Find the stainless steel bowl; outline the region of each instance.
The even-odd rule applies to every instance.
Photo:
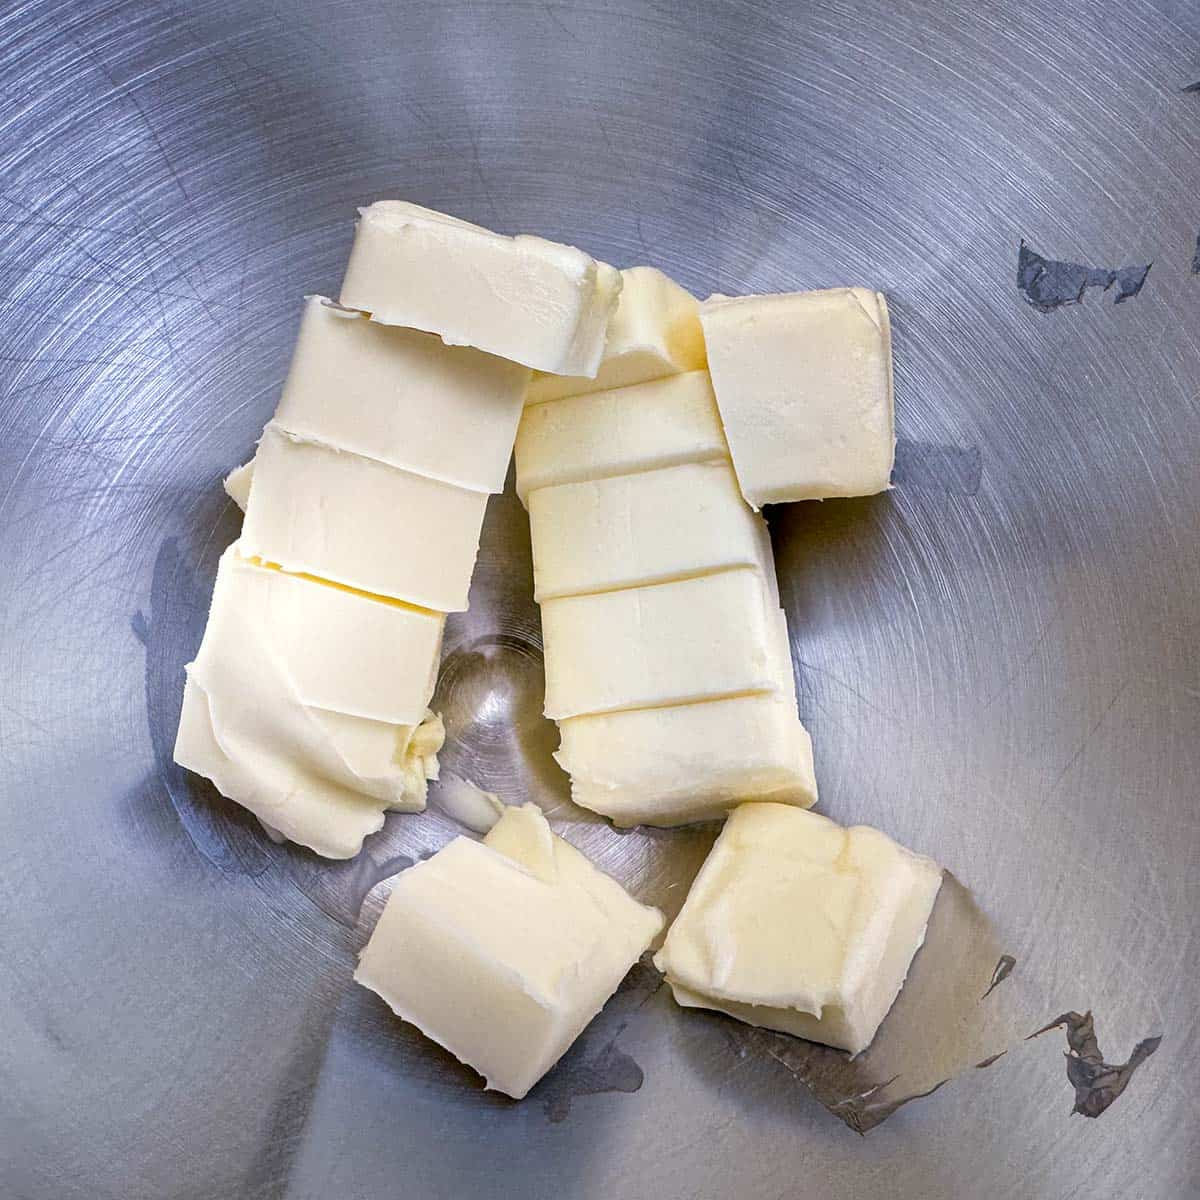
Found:
[[[25,1],[0,10],[0,790],[6,863],[0,885],[0,1193],[25,1200],[246,1197],[1128,1197],[1174,1199],[1199,1192],[1197,1069],[1200,486],[1200,282],[1191,265],[1200,215],[1198,11],[1189,4],[841,0],[832,4],[290,3]],[[357,203],[399,195],[500,228],[569,240],[618,265],[652,261],[702,295],[862,282],[887,290],[895,322],[900,456],[896,491],[877,500],[793,506],[771,513],[804,717],[815,738],[825,813],[878,825],[954,872],[911,980],[877,1047],[855,1064],[676,1007],[640,967],[582,1042],[525,1103],[501,1100],[349,982],[352,961],[379,909],[380,881],[456,832],[445,816],[396,817],[355,863],[335,865],[269,842],[244,814],[169,762],[184,665],[198,645],[217,555],[239,526],[218,479],[248,454],[281,384],[303,293],[337,289]],[[469,615],[451,622],[440,694],[452,735],[446,763],[512,799],[538,798],[573,840],[646,899],[677,909],[713,830],[618,833],[569,805],[540,708],[541,672],[524,515],[510,492],[492,503]],[[1019,1040],[1060,1013],[1091,1009],[1107,1060],[1120,1064],[1143,1035],[1165,1039],[1100,1120],[1074,1118],[1060,1032]],[[1116,288],[1042,312],[1016,287],[1020,240],[1043,256],[1109,268],[1154,263],[1141,293],[1115,305]],[[857,1138],[886,1103],[950,1076],[950,1083]],[[1012,975],[980,1001],[1000,953],[1017,959]]]

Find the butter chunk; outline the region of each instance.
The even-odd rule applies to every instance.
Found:
[[[715,1009],[754,1025],[790,1033],[857,1053],[868,1046],[902,986],[915,953],[920,947],[941,880],[941,869],[930,859],[910,852],[877,830],[861,826],[847,829],[803,809],[770,803],[751,803],[734,810],[692,886],[685,903],[655,960],[682,1005]]]
[[[526,407],[518,431],[515,449],[517,490],[523,502],[536,488],[635,473],[684,463],[728,459],[728,450],[707,371],[694,371],[624,388],[572,397]]]
[[[857,287],[800,293],[736,297],[713,296],[700,307],[712,381],[738,479],[746,499],[756,508],[767,503],[876,494],[889,488],[895,443],[894,432],[890,324],[884,295]]]
[[[544,372],[594,377],[603,352],[607,328],[621,289],[621,273],[576,248],[527,235],[506,237],[453,217],[402,201],[380,201],[362,210],[340,295],[341,305],[368,313],[377,322],[436,333],[449,345],[467,345]]]
[[[242,555],[383,596],[441,612],[465,610],[488,495],[403,471],[371,459],[291,436],[271,423],[265,428],[255,461],[253,486],[241,536]]]
[[[226,493],[244,513],[247,507],[253,478],[254,460],[251,460],[233,469],[223,480],[223,487]]]
[[[425,807],[425,779],[437,773],[437,752],[445,735],[439,718],[424,710],[415,726],[371,720],[307,704],[292,670],[304,676],[304,666],[294,651],[305,652],[278,629],[292,618],[278,612],[283,604],[313,615],[312,642],[334,638],[337,629],[319,620],[320,609],[286,591],[267,605],[261,583],[275,584],[278,573],[240,563],[236,542],[221,559],[205,636],[195,661],[188,666],[182,714],[175,747],[175,762],[210,779],[222,794],[247,808],[271,829],[330,858],[347,858],[359,853],[364,837],[381,828],[386,810],[419,811]],[[279,584],[321,594],[342,594],[321,584],[279,576]],[[432,687],[427,666],[425,687]]]
[[[444,615],[268,568],[227,550],[221,564],[221,584],[270,650],[285,662],[301,700],[309,706],[394,724],[416,725],[422,721],[435,686],[444,624]]]
[[[531,404],[567,396],[628,386],[669,375],[705,368],[706,360],[703,336],[699,321],[699,303],[691,294],[660,271],[647,265],[621,270],[623,284],[618,305],[610,323],[603,356],[595,378],[535,374],[525,400]]]
[[[468,347],[448,347],[433,335],[410,329],[382,326],[316,295],[307,299],[296,348],[273,422],[290,433],[377,460],[407,471],[476,491],[502,492],[529,375],[528,368]]]
[[[552,598],[687,578],[739,566],[755,566],[773,560],[767,524],[745,504],[729,463],[714,461],[537,489],[528,497],[536,600],[541,602]]]
[[[662,914],[635,901],[618,883],[595,868],[583,855],[552,833],[536,805],[507,809],[482,844],[462,836],[395,878],[385,910],[361,955],[354,980],[380,995],[396,1013],[484,1077],[487,1087],[519,1099],[552,1067],[602,1007],[663,925]]]
[[[731,695],[778,690],[778,623],[768,603],[765,581],[756,569],[736,569],[719,574],[644,587],[548,600],[541,607],[546,682],[545,715],[557,719],[618,710],[679,704]]]
[[[798,718],[792,697],[769,694],[742,696],[683,705],[575,717],[559,723],[561,744],[554,757],[570,775],[573,802],[609,817],[619,828],[639,824],[667,826],[720,818],[745,800],[767,800],[809,808],[817,799],[811,739]]]

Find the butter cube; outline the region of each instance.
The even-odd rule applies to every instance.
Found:
[[[617,308],[609,324],[604,353],[595,378],[536,374],[529,386],[526,402],[531,404],[572,395],[628,386],[669,375],[705,368],[706,360],[703,337],[699,321],[699,303],[693,296],[663,273],[648,265],[621,270],[623,283]]]
[[[270,651],[286,664],[300,699],[307,705],[376,721],[415,726],[422,721],[435,686],[444,624],[444,615],[266,567],[241,557],[235,546],[222,557],[219,582]]]
[[[884,295],[857,287],[802,293],[736,297],[712,296],[700,309],[713,385],[737,475],[745,498],[756,508],[768,503],[874,494],[888,489],[895,452],[890,324]]]
[[[908,851],[877,830],[862,826],[846,829],[804,809],[771,803],[750,803],[737,808],[728,819],[655,960],[681,1005],[714,1009],[751,1024],[786,1032],[857,1053],[868,1047],[905,980],[911,962],[922,941],[941,880],[941,870],[932,860]]]
[[[778,690],[778,622],[768,600],[766,583],[758,570],[742,568],[702,577],[637,588],[547,600],[541,607],[546,682],[545,715],[557,719],[618,710],[677,704],[732,695]]]
[[[554,757],[571,777],[572,801],[608,817],[620,828],[639,824],[669,826],[724,817],[732,809],[746,800],[766,800],[809,807],[817,800],[811,740],[799,719],[791,695],[759,694],[674,706],[624,711],[571,718],[559,723],[561,744]]]
[[[683,465],[629,475],[559,485],[536,490],[528,497],[536,601],[706,575],[729,567],[762,565],[773,557],[766,523],[745,504],[729,463],[713,462]]]
[[[223,480],[223,488],[226,493],[244,513],[248,505],[249,495],[253,479],[254,459],[247,462],[233,469]]]
[[[453,217],[401,201],[381,201],[363,209],[340,294],[341,305],[368,313],[377,323],[404,326],[437,334],[449,345],[467,345],[532,368],[557,374],[595,376],[603,352],[607,328],[621,289],[621,273],[575,248],[526,235],[506,237]]]
[[[728,459],[728,452],[708,372],[694,371],[632,386],[526,406],[518,431],[515,448],[517,491],[523,502],[537,488],[585,480],[594,480],[686,463]]]
[[[469,347],[448,347],[431,334],[380,325],[316,295],[308,299],[289,372],[274,419],[276,426],[299,437],[372,458],[413,473],[476,491],[502,492],[530,370]]]
[[[487,1087],[520,1099],[558,1060],[610,996],[662,927],[662,913],[639,903],[566,842],[552,834],[541,811],[531,804],[507,810],[482,843],[462,836],[395,878],[386,907],[360,958],[354,980],[378,994],[399,1015],[484,1077]]]
[[[242,554],[301,573],[441,612],[465,610],[488,495],[403,471],[372,459],[293,437],[272,423],[265,429],[255,460],[253,483],[241,538]]]

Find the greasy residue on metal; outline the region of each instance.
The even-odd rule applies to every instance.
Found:
[[[1200,274],[1200,233],[1197,233],[1196,243],[1193,256],[1191,263],[1191,273],[1196,274]]]
[[[1066,1057],[1068,1078],[1075,1091],[1074,1113],[1097,1118],[1122,1094],[1137,1068],[1157,1050],[1162,1040],[1162,1035],[1145,1038],[1136,1045],[1129,1059],[1124,1064],[1114,1065],[1105,1063],[1095,1034],[1093,1018],[1091,1011],[1080,1014],[1072,1011],[1060,1015],[1029,1036],[1026,1041],[1053,1029],[1065,1026],[1068,1045]]]
[[[985,1069],[993,1065],[1001,1058],[1005,1056],[1009,1051],[1003,1050],[986,1058],[975,1064],[975,1069]]]
[[[1016,957],[1004,953],[1000,958],[995,967],[989,984],[981,999],[985,999],[999,984],[1009,977],[1016,965]]]
[[[978,446],[961,447],[953,444],[923,442],[899,437],[896,444],[893,477],[894,485],[927,490],[943,491],[951,495],[969,497],[978,494],[982,475],[982,456]]]
[[[1116,285],[1115,304],[1137,296],[1143,286],[1153,263],[1114,268],[1098,267],[1046,258],[1031,249],[1022,238],[1019,248],[1017,286],[1029,304],[1045,314],[1062,306],[1081,303],[1087,288],[1094,287],[1105,291]]]
[[[949,1081],[943,1079],[924,1091],[906,1095],[890,1100],[874,1099],[878,1094],[895,1082],[893,1078],[840,1101],[830,1106],[830,1111],[841,1118],[847,1125],[861,1135],[882,1122],[905,1104],[931,1095]]]

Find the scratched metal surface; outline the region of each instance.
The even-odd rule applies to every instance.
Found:
[[[869,0],[807,6],[640,3],[143,2],[12,0],[0,7],[0,564],[0,1194],[17,1199],[460,1196],[1177,1197],[1196,1194],[1198,837],[1200,279],[1189,272],[1200,216],[1200,94],[1200,18],[1191,4]],[[444,816],[396,817],[356,863],[333,866],[268,842],[239,811],[169,765],[183,664],[197,647],[217,555],[239,524],[217,481],[247,454],[281,383],[303,293],[337,289],[357,202],[398,194],[493,225],[573,241],[618,264],[654,261],[701,294],[866,282],[888,291],[897,334],[899,488],[887,498],[772,513],[804,714],[816,740],[824,812],[880,826],[953,870],[929,943],[863,1080],[899,1070],[909,1092],[1011,1045],[992,1068],[966,1071],[860,1139],[825,1110],[846,1086],[817,1060],[718,1018],[679,1012],[639,969],[573,1055],[521,1106],[493,1097],[348,982],[353,955],[379,908],[379,881],[455,832]],[[563,804],[563,780],[549,760],[523,515],[510,494],[492,504],[469,615],[452,623],[440,696],[452,733],[449,763],[513,800],[534,794],[572,838],[645,898],[676,909],[712,831],[620,835]],[[1112,1062],[1150,1033],[1165,1041],[1102,1119],[1073,1118],[1061,1034],[1016,1040],[1066,1010],[1091,1008]],[[1041,254],[1110,269],[1154,262],[1140,295],[1038,311],[1015,288],[1020,239]],[[999,952],[1017,957],[1014,975],[978,1001]]]

